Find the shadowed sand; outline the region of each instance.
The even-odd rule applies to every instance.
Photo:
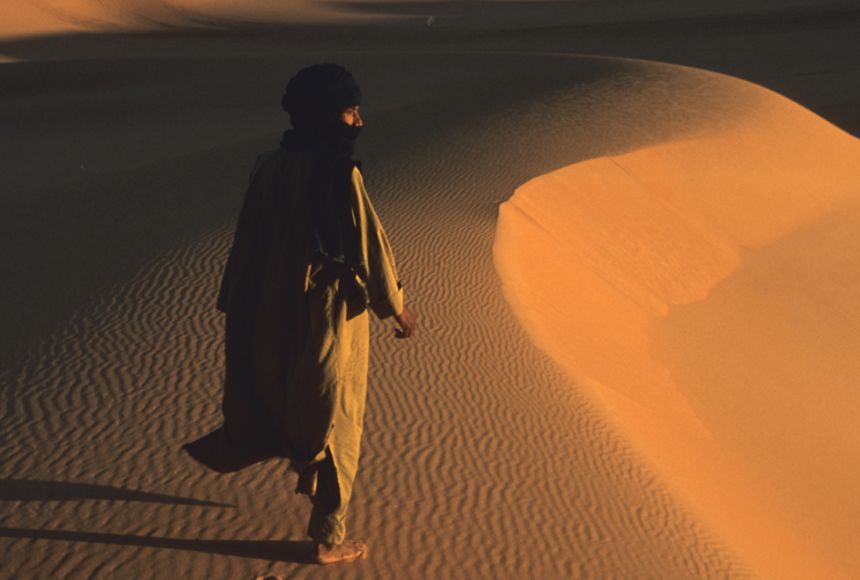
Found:
[[[649,433],[618,419],[593,383],[575,380],[545,351],[518,302],[507,303],[492,258],[499,206],[521,185],[556,170],[668,151],[649,175],[661,181],[680,143],[707,143],[715,134],[741,136],[774,95],[719,74],[640,61],[561,54],[577,50],[719,61],[798,92],[833,116],[851,121],[855,95],[848,75],[815,76],[843,89],[831,98],[796,75],[816,68],[816,62],[779,58],[748,49],[789,33],[804,35],[823,55],[831,37],[845,43],[851,27],[826,15],[746,33],[723,51],[711,49],[736,22],[683,11],[690,27],[719,23],[698,51],[692,40],[648,39],[654,24],[624,24],[619,35],[586,26],[516,29],[527,4],[487,12],[504,31],[471,30],[464,16],[461,32],[405,18],[403,26],[250,31],[238,17],[214,10],[207,18],[236,26],[236,33],[30,37],[2,43],[4,80],[4,182],[2,274],[20,283],[4,287],[0,306],[10,321],[2,333],[0,452],[0,562],[11,577],[248,577],[271,574],[300,577],[439,578],[747,578],[770,570],[746,540],[694,501],[695,483],[648,454]],[[287,120],[276,107],[284,82],[299,66],[331,58],[353,69],[366,96],[359,150],[369,190],[389,232],[410,302],[422,316],[421,334],[413,341],[393,340],[391,324],[374,324],[368,407],[359,475],[348,521],[349,535],[366,539],[372,554],[358,562],[332,567],[307,566],[303,562],[307,510],[285,465],[272,461],[227,477],[205,472],[179,453],[179,445],[216,426],[223,368],[223,318],[214,309],[215,293],[254,153],[275,147]],[[722,314],[671,308],[673,325],[653,329],[655,355],[636,350],[644,331],[626,327],[631,366],[652,356],[678,373],[672,380],[705,393],[711,362],[678,347],[699,323]],[[744,263],[721,236],[702,226],[702,238],[682,246],[710,265],[700,277],[679,276],[664,285],[697,296]],[[694,432],[700,409],[675,396],[679,433]],[[578,230],[596,237],[623,231],[626,222],[593,218]],[[800,225],[790,217],[822,208],[804,204],[774,218],[774,237]],[[646,240],[683,266],[696,262],[657,234]],[[631,380],[620,388],[669,398],[660,387]],[[597,356],[598,320],[579,345]],[[649,276],[631,267],[623,281],[639,289],[638,275]],[[702,403],[724,418],[720,400]],[[562,247],[559,236],[534,255]],[[681,214],[698,220],[696,205]],[[643,292],[644,307],[658,302]],[[779,538],[791,546],[791,529]]]

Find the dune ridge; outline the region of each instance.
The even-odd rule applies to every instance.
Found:
[[[851,578],[860,564],[855,547],[860,510],[855,492],[860,473],[854,424],[860,405],[855,386],[860,378],[857,288],[860,272],[849,256],[856,256],[860,190],[860,144],[858,140],[774,92],[729,80],[739,91],[732,99],[746,106],[745,116],[728,126],[717,124],[704,134],[576,163],[524,183],[500,209],[493,256],[506,296],[531,337],[587,392],[681,497],[764,578]]]
[[[100,0],[11,0],[0,7],[0,17],[3,21],[2,36],[8,38],[20,38],[36,35],[64,33],[168,31],[182,29],[225,29],[271,26],[277,23],[306,24],[324,24],[386,22],[399,17],[392,14],[377,14],[354,10],[347,10],[345,6],[323,1],[293,0],[286,2],[267,0],[239,3],[226,0],[124,0],[116,2],[107,2]]]
[[[850,27],[857,18],[857,6],[846,0],[728,0],[717,3],[704,1],[692,2],[553,2],[549,10],[546,2],[528,0],[524,2],[494,1],[479,3],[447,2],[418,2],[410,0],[294,0],[287,2],[276,0],[249,0],[239,3],[227,0],[10,0],[0,7],[3,25],[0,36],[10,38],[59,33],[116,32],[146,32],[220,30],[242,31],[278,28],[293,25],[320,25],[324,26],[393,24],[413,29],[430,27],[465,30],[472,28],[501,31],[516,35],[529,27],[541,28],[545,33],[562,26],[573,27],[579,31],[627,34],[649,29],[658,34],[695,29],[723,32],[785,30],[803,31],[820,27],[833,28]]]

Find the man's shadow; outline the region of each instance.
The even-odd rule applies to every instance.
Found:
[[[63,501],[84,499],[134,501],[156,503],[170,503],[180,505],[189,505],[219,507],[235,507],[229,504],[196,499],[122,488],[99,484],[40,480],[18,479],[0,479],[0,501]]]
[[[174,549],[284,562],[311,563],[310,557],[312,545],[312,541],[292,541],[288,540],[274,541],[196,539],[187,539],[62,530],[7,528],[0,528],[0,537],[39,539],[150,547]]]
[[[309,563],[313,543],[309,541],[267,541],[245,540],[190,539],[144,536],[54,529],[0,528],[0,537],[23,538],[151,547],[175,549],[277,561]],[[233,505],[189,498],[127,489],[97,484],[38,480],[3,479],[0,483],[0,501],[66,501],[84,499],[134,501],[231,508]]]

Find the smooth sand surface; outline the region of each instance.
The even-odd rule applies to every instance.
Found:
[[[858,351],[860,346],[857,255],[860,207],[860,141],[778,95],[728,79],[736,88],[733,100],[746,114],[728,127],[713,115],[713,132],[578,163],[527,182],[501,207],[494,254],[507,296],[533,339],[609,412],[615,422],[710,523],[764,575],[775,578],[850,578],[860,565],[856,544],[860,531],[860,502],[856,494],[860,473],[860,443],[854,421],[860,411]]]
[[[387,24],[257,29],[238,16],[211,10],[232,33],[172,29],[170,33],[40,36],[24,26],[0,44],[3,108],[3,276],[1,352],[0,575],[12,578],[216,577],[507,578],[780,578],[773,551],[820,577],[839,577],[849,559],[850,520],[836,520],[833,506],[856,507],[844,493],[854,472],[824,454],[850,450],[851,391],[835,387],[844,415],[803,387],[855,376],[833,345],[851,337],[852,280],[833,247],[851,244],[850,214],[839,213],[855,141],[813,114],[747,82],[690,68],[575,53],[636,57],[701,66],[759,81],[856,132],[859,86],[851,70],[857,13],[842,5],[760,3],[713,6],[660,3],[655,13],[618,16],[619,5],[554,12],[544,4],[515,3],[478,9],[404,3],[339,7],[338,20],[354,13],[403,16]],[[362,462],[348,520],[350,535],[369,541],[369,559],[326,569],[300,563],[308,509],[285,465],[273,460],[228,477],[205,472],[179,452],[179,445],[218,425],[223,361],[223,317],[214,310],[215,294],[254,153],[276,146],[287,120],[277,106],[284,83],[300,66],[329,59],[348,65],[362,83],[366,126],[358,146],[367,185],[392,241],[407,294],[423,325],[413,341],[393,340],[391,323],[375,323]],[[525,279],[497,271],[498,245],[521,235],[529,267],[548,266],[546,282],[517,297]],[[566,254],[583,277],[611,266],[612,277],[570,291],[598,302],[585,310],[570,296],[546,298],[559,281],[552,265]],[[776,487],[767,478],[823,468],[834,491],[826,501],[800,477]],[[712,189],[764,163],[755,199]],[[781,398],[778,369],[789,360],[793,399]],[[722,497],[701,481],[721,466],[727,492]],[[762,466],[755,463],[783,435],[792,443]],[[538,227],[511,214],[528,196]],[[785,330],[790,311],[793,332],[816,333],[818,351]],[[818,372],[809,361],[819,351],[840,367]],[[790,303],[833,305],[803,318]],[[574,229],[551,221],[585,206]],[[550,324],[563,340],[549,340],[545,306],[559,305]],[[786,289],[798,261],[809,279]],[[616,164],[651,182],[632,187]],[[744,356],[762,361],[762,372],[751,378]],[[737,385],[754,379],[761,385],[760,399]],[[558,212],[537,197],[559,194]],[[509,251],[508,267],[523,267],[522,255]],[[744,415],[730,404],[740,396],[751,407]],[[703,472],[684,462],[698,449]],[[441,16],[428,27],[425,7]],[[607,206],[610,191],[627,202]],[[689,337],[715,345],[703,351]]]

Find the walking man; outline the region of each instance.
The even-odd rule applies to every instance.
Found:
[[[354,143],[363,125],[359,110],[361,94],[353,76],[342,66],[326,62],[301,69],[289,82],[281,104],[289,114],[292,127],[284,133],[280,148],[259,155],[253,168],[218,295],[217,308],[226,314],[225,371],[221,427],[183,447],[193,458],[217,472],[234,472],[271,457],[286,457],[299,478],[296,492],[309,496],[312,507],[307,533],[314,542],[310,560],[324,564],[363,558],[369,553],[365,542],[346,539],[344,522],[358,465],[367,382],[370,310],[381,320],[392,316],[399,326],[394,336],[407,339],[415,333],[417,317],[405,304],[390,244],[365,188],[359,162],[352,159]]]

